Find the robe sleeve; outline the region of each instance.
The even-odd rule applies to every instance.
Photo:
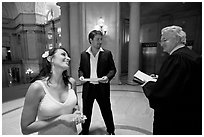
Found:
[[[165,61],[162,66],[160,70],[159,75],[157,82],[149,82],[144,85],[146,86],[143,86],[143,90],[147,98],[149,99],[150,107],[154,108],[157,107],[165,106],[171,102],[173,102],[172,97],[173,95],[174,97],[173,98],[179,94],[181,94],[177,92],[182,91],[182,86],[185,86],[185,80],[189,78],[186,76],[187,70],[188,69],[185,62],[185,59],[179,56],[169,56]]]

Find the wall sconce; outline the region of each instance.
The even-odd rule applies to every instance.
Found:
[[[101,31],[103,34],[104,35],[108,34],[107,33],[108,27],[103,23],[105,22],[101,16],[98,21],[96,27],[95,25],[95,29]]]
[[[25,73],[29,75],[33,73],[34,73],[32,69],[28,68]]]
[[[26,73],[27,77],[28,75],[29,80],[31,80],[31,75],[34,73],[32,69],[28,68],[25,73]]]

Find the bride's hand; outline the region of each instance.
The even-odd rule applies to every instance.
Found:
[[[83,115],[80,111],[78,114],[77,112],[77,117],[75,117],[74,121],[76,125],[82,123],[84,123],[86,119],[87,119],[85,115]]]
[[[75,124],[76,124],[77,126],[78,122],[76,122],[76,120],[79,114],[74,114],[76,113],[72,114],[66,114],[62,115],[59,117],[59,121],[65,125],[69,126],[74,123]]]
[[[80,111],[74,111],[76,112],[72,114],[68,114],[62,115],[60,117],[61,124],[62,123],[69,126],[69,125],[75,123],[73,124],[77,125],[81,123],[84,123],[86,118],[86,116],[82,115]]]
[[[83,113],[81,111],[77,110],[75,110],[73,114],[81,115]]]

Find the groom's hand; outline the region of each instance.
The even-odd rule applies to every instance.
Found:
[[[107,76],[103,76],[101,79],[100,81],[99,79],[99,82],[104,83],[108,83],[109,80]]]

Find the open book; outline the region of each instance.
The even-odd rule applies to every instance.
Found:
[[[154,78],[153,78],[150,76],[144,73],[139,70],[134,74],[133,82],[134,81],[140,84],[144,84],[146,82],[151,81],[155,82],[158,80]]]

